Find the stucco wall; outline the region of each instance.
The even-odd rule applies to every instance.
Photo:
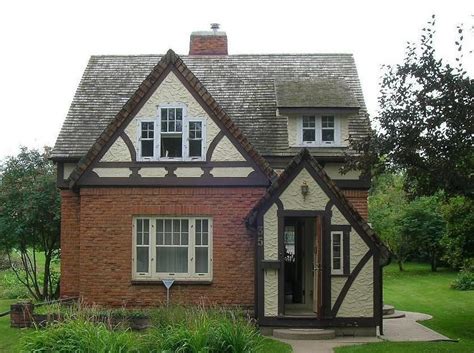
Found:
[[[68,179],[68,178],[75,168],[76,164],[74,163],[64,163],[64,167],[63,176],[64,179]]]
[[[131,161],[131,158],[129,150],[124,141],[121,137],[118,137],[117,139],[105,154],[100,161],[103,162],[127,162]]]
[[[273,317],[278,315],[278,270],[268,269],[264,271],[264,315],[269,317]]]
[[[305,168],[304,168],[280,196],[280,200],[282,201],[285,210],[324,210],[329,198]],[[304,182],[308,183],[308,194],[304,198],[301,192],[301,186]]]
[[[354,170],[350,171],[345,174],[340,174],[339,170],[343,164],[341,163],[325,163],[324,168],[325,171],[331,179],[336,180],[358,180],[360,176],[361,172],[359,171]]]
[[[211,157],[211,161],[245,161],[245,159],[242,155],[225,135],[217,145]]]
[[[337,317],[373,317],[373,293],[374,289],[373,268],[373,259],[371,258],[361,271],[350,288],[338,312]]]
[[[350,234],[350,249],[351,253],[350,262],[350,267],[351,271],[355,268],[364,255],[368,252],[369,248],[363,239],[353,230],[352,230]]]

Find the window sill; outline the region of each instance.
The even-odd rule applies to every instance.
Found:
[[[347,145],[337,144],[298,144],[294,145],[290,145],[290,147],[303,148],[303,147],[310,148],[348,148],[348,146]]]
[[[174,280],[173,285],[175,284],[182,285],[210,285],[213,283],[212,280],[198,280],[180,279],[176,279],[178,280]],[[131,281],[132,286],[133,285],[163,285],[164,287],[162,280],[148,279],[135,279]]]

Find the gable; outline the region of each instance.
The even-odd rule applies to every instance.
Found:
[[[170,71],[155,91],[141,108],[133,119],[125,128],[124,133],[132,143],[136,155],[140,151],[139,138],[140,121],[156,119],[159,106],[179,105],[184,107],[188,119],[198,119],[203,121],[205,126],[205,141],[204,154],[205,154],[221,130],[215,122],[197,101],[179,79],[173,71]],[[228,137],[224,136],[217,144],[211,156],[211,161],[245,161],[245,158],[231,142]],[[100,160],[100,162],[128,162],[132,160],[130,152],[122,137],[118,137],[114,143],[108,149]]]
[[[170,50],[156,66],[91,148],[88,153],[78,164],[69,179],[69,186],[94,185],[183,185],[188,186],[211,185],[267,185],[274,172],[265,160],[257,152],[238,128],[176,54]],[[160,115],[174,110],[169,117],[179,116],[182,121],[182,130],[169,131],[162,127],[163,120]],[[196,125],[202,133],[198,135],[199,144],[194,144],[194,151],[201,151],[195,146],[204,146],[198,159],[185,151],[186,146],[191,150],[189,140],[196,140]],[[147,145],[143,144],[143,138],[150,140]],[[182,151],[179,150],[177,143],[182,143]],[[171,148],[175,148],[175,154],[169,153]],[[110,168],[114,170],[105,172],[104,168]],[[141,153],[141,149],[147,149],[147,153]],[[142,133],[139,129],[145,129],[147,133]],[[168,120],[168,130],[172,126]],[[192,129],[194,139],[190,133]]]

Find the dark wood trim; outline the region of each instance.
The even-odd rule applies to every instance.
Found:
[[[380,260],[380,255],[376,254],[378,255],[374,255],[373,271],[374,281],[374,316],[379,326],[380,334],[383,335],[383,279],[382,268],[379,264]]]
[[[348,275],[350,275],[350,229],[349,231],[345,230],[344,232],[343,230],[343,274]]]
[[[366,190],[370,189],[371,184],[370,180],[360,180],[362,179],[354,180],[343,180],[333,179],[333,181],[339,189],[349,189]]]
[[[284,217],[279,214],[282,211],[277,211],[278,213],[278,259],[281,265],[278,274],[278,315],[285,315],[284,294],[284,275],[285,271],[284,250]]]
[[[61,189],[65,189],[68,188],[68,184],[66,180],[64,180],[64,163],[60,162],[58,162],[56,163],[57,169],[56,174],[57,172],[56,179],[56,186]]]
[[[283,210],[284,210],[284,206],[282,202],[279,198],[276,198],[275,201],[276,206],[277,204],[278,211]]]
[[[206,161],[210,162],[212,158],[212,155],[215,149],[218,144],[222,139],[224,137],[224,133],[221,129],[219,132],[214,138],[208,147],[206,155]]]
[[[256,319],[264,317],[264,269],[262,268],[261,261],[263,260],[264,252],[264,224],[263,215],[259,215],[257,219],[257,241],[255,242],[256,262],[255,266],[256,270],[255,276],[256,278],[255,288],[256,286],[255,295],[255,315]]]
[[[122,138],[126,145],[129,151],[131,158],[132,162],[136,162],[136,151],[134,146],[128,135],[124,132],[126,131],[122,131],[122,132],[120,135],[121,139]]]
[[[349,276],[341,291],[338,296],[334,305],[332,309],[332,313],[333,317],[336,317],[339,310],[350,288],[359,274],[360,272],[374,254],[369,250],[361,259],[352,272]],[[375,262],[373,266],[376,266]]]
[[[277,213],[278,217],[293,217],[312,218],[320,216],[323,216],[325,213],[325,211],[302,210],[278,210]]]
[[[199,167],[203,168],[226,167],[250,167],[248,162],[244,161],[216,161],[212,162],[200,161],[138,161],[134,162],[98,162],[93,168],[164,168],[172,166],[178,168],[182,168]]]
[[[280,115],[286,115],[284,116],[290,115],[313,114],[354,114],[358,113],[360,108],[356,107],[319,107],[315,108],[305,107],[278,107],[278,111]]]
[[[261,265],[262,269],[275,269],[279,270],[281,267],[281,262],[278,260],[261,260]]]
[[[322,235],[322,280],[323,284],[322,293],[322,310],[324,318],[331,318],[331,255],[330,257],[331,252],[330,248],[331,244],[330,231],[330,217],[323,213],[321,220],[323,226]]]
[[[210,177],[206,176],[196,177],[177,177],[172,174],[172,168],[168,168],[168,176],[162,177],[144,177],[134,178],[130,176],[128,177],[98,177],[95,173],[91,171],[83,175],[81,179],[80,186],[98,186],[102,187],[107,186],[111,186],[156,187],[166,186],[170,187],[177,186],[204,186],[208,187],[219,186],[245,186],[249,187],[256,186],[260,186],[264,187],[268,185],[267,181],[260,178],[244,177],[240,178],[234,177]]]
[[[280,317],[265,317],[259,318],[258,322],[260,326],[283,327],[306,328],[317,328],[340,327],[375,327],[377,324],[375,318],[328,318],[319,320],[314,317],[295,317],[284,316]]]

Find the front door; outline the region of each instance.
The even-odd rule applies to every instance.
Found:
[[[317,250],[321,248],[321,227],[320,223],[316,217],[286,217],[284,224],[284,263],[283,267],[284,271],[284,314],[288,316],[319,316],[321,304],[321,253]]]

